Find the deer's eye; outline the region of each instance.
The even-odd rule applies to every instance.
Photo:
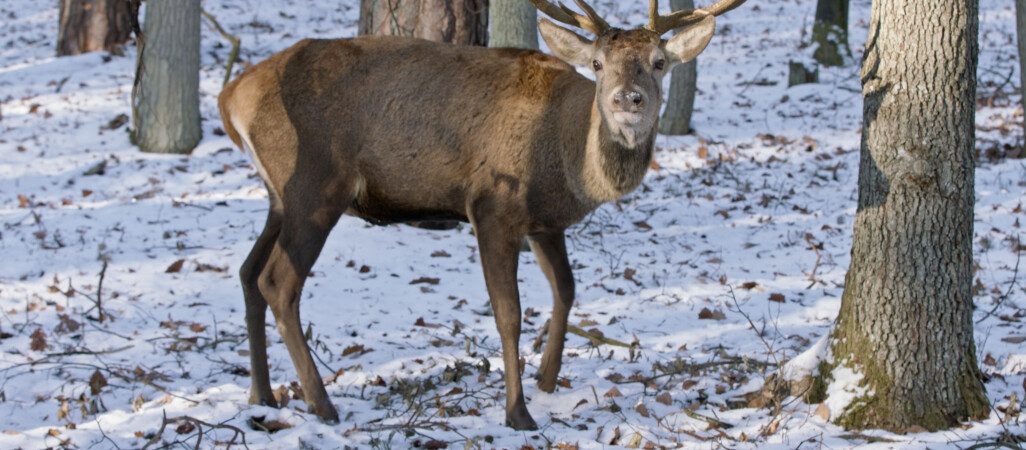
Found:
[[[593,60],[592,64],[594,71],[601,71],[602,69],[602,64],[597,60]]]
[[[660,71],[664,69],[665,67],[665,60],[659,59],[661,60],[657,60],[654,64],[654,69]]]

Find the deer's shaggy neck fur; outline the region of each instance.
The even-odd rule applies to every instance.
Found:
[[[619,127],[619,132],[614,132],[599,111],[597,104],[593,103],[584,153],[584,163],[573,167],[580,167],[579,182],[580,194],[598,203],[617,200],[634,189],[640,184],[652,161],[655,137],[655,127],[638,129]]]

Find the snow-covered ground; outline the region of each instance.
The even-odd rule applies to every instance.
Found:
[[[1014,158],[1023,137],[1012,2],[981,0],[975,254],[975,338],[989,398],[996,409],[986,420],[939,433],[847,432],[814,414],[817,406],[791,401],[778,411],[747,408],[740,397],[758,388],[775,367],[811,347],[826,334],[839,308],[855,210],[861,102],[857,63],[821,72],[822,83],[787,88],[787,62],[805,54],[799,45],[812,23],[813,0],[753,0],[719,20],[717,35],[700,59],[694,136],[659,138],[655,168],[637,191],[604,207],[567,232],[578,288],[572,323],[637,348],[593,343],[570,334],[559,389],[547,395],[525,380],[529,409],[542,428],[524,433],[503,427],[503,367],[471,230],[429,231],[402,226],[373,227],[348,216],[340,221],[306,284],[301,314],[342,423],[330,427],[305,412],[302,400],[293,399],[282,410],[248,405],[248,361],[241,288],[236,274],[266,218],[266,193],[249,160],[222,134],[216,104],[229,47],[206,23],[203,30],[201,98],[204,139],[191,156],[145,155],[129,144],[126,126],[108,127],[119,114],[129,114],[135,47],[119,58],[100,53],[56,59],[57,2],[3,0],[0,14],[0,447],[154,448],[169,444],[205,448],[244,441],[251,448],[427,447],[473,448],[738,447],[968,447],[1006,433],[1025,435],[1020,419],[1006,416],[1007,406],[1024,398],[1026,294],[1019,273],[1026,165]],[[355,36],[359,2],[243,0],[206,0],[205,8],[243,41],[242,60],[254,63],[304,37]],[[520,258],[526,376],[536,373],[541,354],[531,347],[551,308],[550,289],[529,252]],[[295,371],[273,326],[269,326],[271,378],[284,397],[295,395]],[[593,4],[613,25],[645,24],[647,2],[599,0]],[[851,0],[852,61],[861,60],[870,0]],[[413,283],[423,277],[438,278],[438,284]]]

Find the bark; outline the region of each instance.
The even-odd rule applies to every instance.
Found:
[[[673,68],[671,75],[671,82],[666,107],[660,120],[660,133],[667,135],[681,135],[688,134],[691,130],[690,124],[694,106],[697,77],[697,60],[693,60]],[[673,10],[694,9],[694,0],[671,0],[670,5]],[[674,32],[681,32],[680,28]]]
[[[812,36],[812,43],[817,46],[813,54],[815,60],[825,66],[844,66],[845,56],[852,56],[848,44],[848,20],[849,0],[818,0],[816,10]]]
[[[140,66],[137,72],[137,96],[135,100],[135,129],[134,140],[143,152],[164,153],[189,153],[196,147],[202,135],[199,110],[199,68],[201,0],[148,0],[143,27],[145,45],[140,48]]]
[[[464,45],[487,46],[488,15],[487,0],[361,0],[359,31],[360,35],[375,34],[405,36]]]
[[[1015,0],[1016,12],[1016,23],[1017,35],[1018,53],[1020,65],[1020,94],[1026,93],[1026,0]],[[1023,95],[1022,101],[1026,104],[1026,95]]]
[[[932,430],[948,428],[964,420],[986,416],[987,404],[975,355],[971,297],[974,184],[974,106],[978,44],[978,0],[943,2],[932,0],[874,0],[863,70],[864,115],[859,176],[859,195],[850,265],[840,311],[831,338],[834,369],[840,364],[862,374],[866,392],[843,411],[831,411],[831,419],[847,428],[882,428],[898,432],[917,426]]]
[[[59,32],[57,46],[57,56],[75,55],[90,52],[104,50],[116,55],[122,55],[121,45],[130,40],[132,29],[131,9],[127,0],[60,0]]]
[[[491,0],[488,7],[490,28],[489,45],[493,47],[512,47],[532,49],[538,49],[537,12],[535,7],[529,2],[525,0]]]

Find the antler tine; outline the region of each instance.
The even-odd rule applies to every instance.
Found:
[[[696,23],[708,16],[718,16],[736,8],[747,0],[721,0],[707,7],[698,9],[680,10],[664,16],[658,14],[658,0],[650,0],[650,23],[645,27],[659,34],[663,34],[667,31]]]
[[[602,35],[611,28],[609,24],[597,14],[593,8],[582,0],[574,0],[577,5],[587,14],[587,17],[593,25],[594,29],[584,28],[593,32],[597,35]]]
[[[594,10],[582,0],[575,0],[575,2],[580,8],[584,10],[586,15],[579,14],[570,9],[561,2],[557,5],[545,0],[530,0],[535,7],[553,19],[566,24],[584,29],[598,35],[602,35],[611,28],[608,23],[601,18]]]

